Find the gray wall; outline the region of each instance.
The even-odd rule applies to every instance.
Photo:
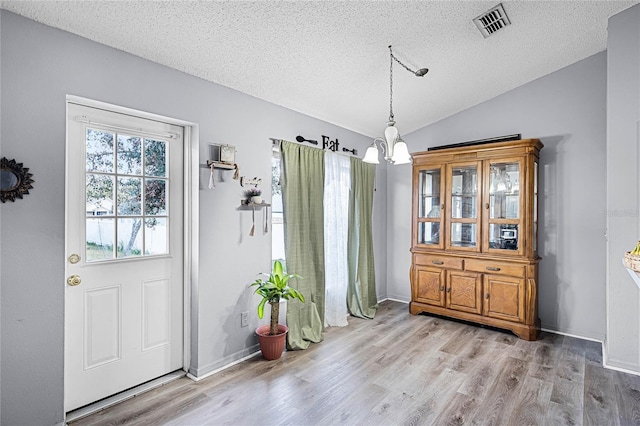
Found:
[[[640,292],[621,262],[625,252],[631,250],[639,238],[639,216],[640,200],[638,189],[640,124],[640,4],[610,18],[608,28],[607,119],[607,214],[608,237],[607,256],[608,265],[607,284],[607,336],[605,348],[606,361],[608,365],[640,373]]]
[[[606,81],[606,53],[602,52],[406,136],[406,140],[412,152],[425,150],[429,147],[496,136],[519,133],[525,138],[540,138],[545,146],[541,152],[539,211],[540,215],[539,252],[541,257],[539,287],[539,313],[543,328],[602,341],[605,333],[605,260],[606,135],[605,131]],[[410,266],[410,212],[411,208],[410,165],[388,169],[389,257],[387,287],[389,297],[405,300],[411,298],[408,274]]]
[[[209,142],[236,144],[241,175],[257,176],[268,182],[270,177],[271,137],[293,140],[297,134],[316,138],[323,134],[339,139],[343,146],[357,147],[361,154],[370,142],[369,138],[67,33],[47,27],[2,10],[1,15],[1,87],[2,155],[23,162],[34,174],[34,189],[24,199],[0,206],[2,243],[0,280],[1,302],[1,424],[53,425],[63,420],[63,325],[64,300],[65,96],[70,94],[197,123],[200,131],[200,163],[205,163]],[[198,286],[194,288],[194,316],[191,372],[204,374],[255,349],[256,301],[247,287],[259,272],[270,269],[271,234],[248,237],[251,215],[237,210],[241,197],[241,188],[229,172],[221,172],[226,178],[215,190],[201,189],[199,193],[199,251]],[[380,165],[378,171],[374,209],[375,247],[379,295],[385,297],[386,217],[386,166]],[[241,311],[250,311],[251,327],[239,328]],[[206,188],[208,177],[207,170],[200,171],[201,188]]]
[[[0,85],[0,154],[2,151],[2,124],[2,96],[1,83]],[[0,83],[2,79],[2,73],[1,71],[2,67],[1,54],[2,38],[1,36],[2,32],[1,18],[0,21]],[[2,215],[2,211],[0,208],[0,253],[2,253]],[[2,330],[1,321],[2,316],[1,289],[0,291],[0,330]],[[2,363],[2,342],[0,337],[0,366]],[[0,254],[0,272],[2,269],[2,257]],[[0,405],[0,422],[2,418],[1,404]],[[1,368],[0,369],[0,383],[2,383],[2,379]],[[0,388],[0,402],[2,397],[1,385]]]

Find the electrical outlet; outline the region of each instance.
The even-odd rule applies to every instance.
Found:
[[[249,321],[248,312],[242,312],[241,315],[241,327],[246,327],[249,325]]]

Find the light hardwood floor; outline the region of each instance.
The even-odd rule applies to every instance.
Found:
[[[388,301],[382,303],[374,320],[349,319],[349,327],[326,329],[324,342],[313,345],[306,351],[285,352],[280,360],[268,361],[255,357],[199,382],[183,378],[70,424],[74,426],[89,425],[460,425],[640,425],[640,377],[602,368],[601,344],[543,332],[535,343],[521,340],[509,333],[430,316],[410,316],[406,304]]]

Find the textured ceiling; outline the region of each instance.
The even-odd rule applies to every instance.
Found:
[[[394,111],[398,128],[405,134],[603,50],[606,46],[607,19],[639,1],[502,1],[512,24],[485,40],[471,20],[496,5],[500,1],[250,1],[99,1],[0,1],[1,8],[240,91],[369,136],[381,135],[389,114],[389,44],[393,45],[395,55],[412,68],[428,67],[431,71],[423,78],[416,77],[398,66],[394,66]]]

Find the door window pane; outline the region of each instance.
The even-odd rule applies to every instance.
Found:
[[[86,174],[86,216],[96,216],[113,215],[114,209],[113,195],[114,187],[114,177],[110,175],[90,174]]]
[[[114,219],[100,219],[88,218],[86,221],[86,257],[87,261],[104,260],[114,259],[114,246],[115,224]]]
[[[123,258],[142,255],[142,233],[140,230],[142,223],[142,218],[126,218],[117,220],[117,258]]]
[[[520,203],[519,184],[519,163],[493,163],[490,168],[490,218],[508,218],[515,219],[519,218],[519,207]]]
[[[117,170],[119,174],[138,175],[142,175],[142,141],[140,137],[136,137],[124,135],[118,135],[117,142]]]
[[[139,178],[134,178],[118,177],[117,186],[117,209],[118,215],[128,216],[129,215],[139,215],[142,213],[141,208],[141,204],[142,180]]]
[[[476,166],[465,166],[461,167],[454,167],[452,170],[452,197],[451,202],[452,214],[452,218],[477,218],[477,204],[478,182],[478,174]]]
[[[514,224],[490,224],[489,229],[489,247],[495,249],[514,250],[518,251],[519,233],[518,225]]]
[[[166,176],[167,165],[166,142],[155,140],[145,139],[145,175],[149,176],[164,177]]]
[[[167,181],[163,179],[145,179],[145,215],[154,216],[167,214],[166,185]]]
[[[476,247],[476,224],[470,223],[451,223],[451,245],[455,247]]]
[[[114,169],[114,134],[110,132],[88,128],[86,132],[86,170],[89,172],[101,172],[112,173]]]
[[[145,224],[145,255],[151,255],[168,254],[168,244],[167,237],[168,233],[167,220],[166,218],[152,218],[150,219],[146,219]]]
[[[440,241],[440,222],[420,222],[418,225],[418,244],[433,244],[437,245]]]
[[[434,170],[424,170],[419,172],[420,186],[419,213],[419,217],[437,218],[441,217],[440,207],[441,207],[440,193],[441,183],[441,176],[440,169]]]

